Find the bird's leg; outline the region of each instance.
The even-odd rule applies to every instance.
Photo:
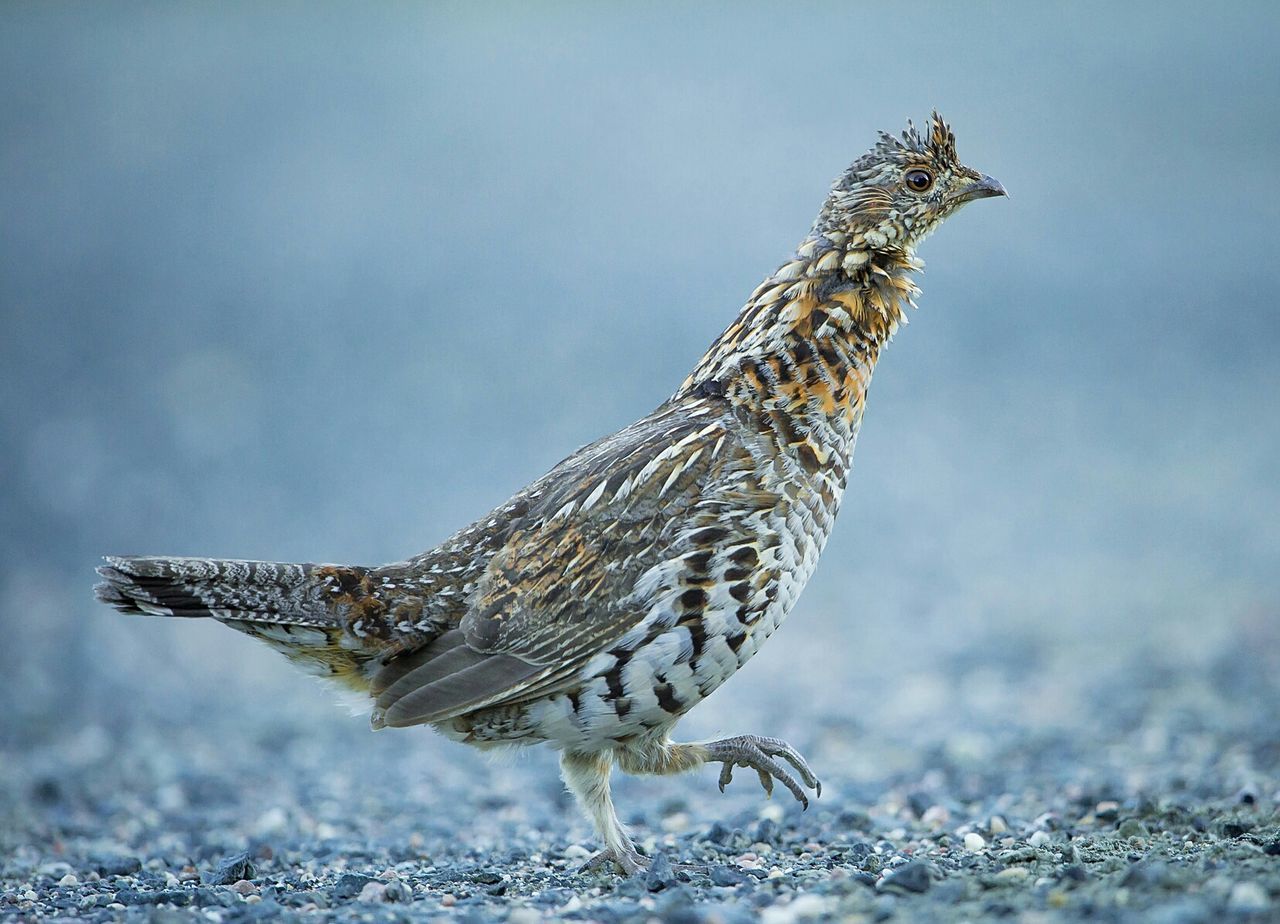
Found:
[[[747,735],[705,743],[680,744],[664,741],[654,741],[634,744],[617,752],[619,767],[626,772],[640,774],[667,774],[684,772],[705,763],[718,762],[724,764],[718,781],[722,793],[732,778],[732,770],[736,765],[756,770],[766,794],[771,795],[775,778],[787,787],[804,808],[808,808],[808,797],[800,783],[776,758],[782,758],[799,774],[805,787],[813,788],[817,796],[821,796],[821,784],[802,755],[787,743],[778,739]]]
[[[561,755],[561,775],[568,788],[591,820],[607,848],[590,859],[582,868],[582,872],[591,872],[614,865],[626,876],[633,876],[644,871],[648,865],[648,859],[639,854],[618,817],[612,801],[610,789],[610,775],[613,759],[608,751],[586,754],[565,751]]]

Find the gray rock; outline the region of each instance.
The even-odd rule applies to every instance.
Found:
[[[932,878],[933,867],[929,863],[922,861],[912,861],[886,874],[879,884],[882,891],[919,893],[927,892],[932,884]]]
[[[139,872],[142,867],[141,860],[137,856],[107,854],[91,857],[91,866],[102,876],[128,876]]]
[[[724,887],[737,886],[748,881],[747,877],[741,872],[731,867],[725,866],[716,866],[710,870],[710,879],[714,885]]]
[[[251,861],[248,853],[241,853],[227,858],[202,880],[208,885],[231,885],[241,880],[251,880],[255,877],[257,872]]]
[[[652,892],[660,891],[674,885],[676,881],[674,870],[666,854],[660,852],[653,857],[645,878],[646,887]]]
[[[336,900],[343,901],[355,898],[360,895],[365,886],[376,881],[373,877],[356,873],[345,873],[339,878],[330,891],[330,895]]]

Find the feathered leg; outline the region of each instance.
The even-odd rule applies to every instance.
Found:
[[[592,820],[598,833],[606,845],[606,849],[591,859],[583,868],[584,872],[600,869],[613,863],[628,877],[646,870],[649,861],[637,852],[634,845],[618,817],[612,801],[610,789],[610,776],[613,760],[612,754],[606,751],[587,754],[566,751],[561,754],[561,777],[580,805]]]

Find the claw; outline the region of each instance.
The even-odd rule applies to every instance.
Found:
[[[604,871],[611,867],[620,871],[622,875],[629,878],[642,874],[647,870],[650,860],[636,852],[619,854],[611,849],[606,849],[597,853],[584,863],[577,871],[581,874],[590,874]]]
[[[735,765],[755,769],[767,797],[771,797],[775,780],[781,782],[807,811],[809,801],[803,787],[774,757],[781,757],[798,772],[805,786],[814,789],[816,795],[821,796],[821,785],[801,754],[783,740],[752,736],[741,736],[707,744],[708,761],[717,761],[723,764],[718,783],[722,793],[732,778],[732,771]]]

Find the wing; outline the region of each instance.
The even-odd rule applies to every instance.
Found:
[[[727,504],[741,509],[743,491],[751,495],[756,508],[775,505],[778,496],[759,490],[750,476],[750,460],[715,404],[696,401],[662,408],[636,424],[573,455],[525,492],[530,509],[492,557],[475,587],[459,625],[423,649],[392,662],[372,681],[379,724],[398,726],[437,722],[477,709],[524,701],[568,683],[590,658],[639,625],[686,556],[698,554],[710,537],[702,531],[724,532],[717,524],[720,510]]]

